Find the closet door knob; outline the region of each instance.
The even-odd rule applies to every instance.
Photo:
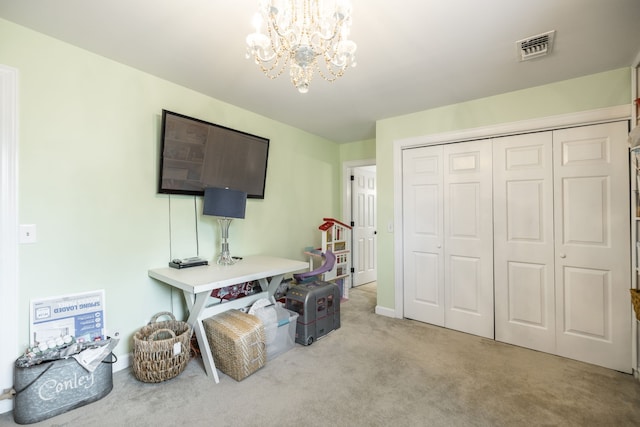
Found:
[[[441,245],[439,244],[438,243],[437,248],[441,248]]]
[[[562,259],[566,258],[566,254],[560,254],[560,258],[564,258]]]

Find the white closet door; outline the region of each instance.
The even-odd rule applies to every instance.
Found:
[[[631,323],[629,298],[630,276],[629,252],[630,244],[628,151],[626,144],[628,129],[625,121],[563,130],[554,132],[554,160],[556,267],[556,329],[557,351],[559,355],[631,373]]]
[[[493,237],[492,196],[492,149],[490,140],[478,141],[444,145],[444,251],[445,327],[489,338],[494,338]]]
[[[443,239],[443,188],[442,146],[403,150],[403,190],[404,292],[404,317],[444,327],[444,293],[442,249]]]
[[[494,199],[495,313],[495,328],[496,340],[550,353],[555,353],[555,312],[553,210],[553,164],[552,131],[498,138],[493,140]]]

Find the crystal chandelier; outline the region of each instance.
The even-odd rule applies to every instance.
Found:
[[[332,82],[343,75],[347,67],[356,65],[354,54],[357,46],[349,37],[351,22],[351,8],[349,0],[259,0],[259,12],[254,17],[253,23],[255,32],[247,36],[247,58],[253,58],[264,74],[271,79],[278,78],[289,65],[291,81],[300,93],[308,93],[309,85],[315,71],[325,80]],[[261,32],[264,23],[265,32]]]

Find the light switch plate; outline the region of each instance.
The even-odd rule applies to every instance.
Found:
[[[37,241],[36,224],[23,224],[19,226],[19,242],[23,244],[32,243],[36,243]]]

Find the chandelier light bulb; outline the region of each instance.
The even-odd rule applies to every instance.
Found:
[[[261,14],[259,13],[255,13],[252,20],[252,24],[256,32],[256,33],[260,33],[260,30],[263,22],[263,18]]]
[[[318,74],[325,80],[331,82],[342,76],[347,68],[355,66],[356,43],[349,39],[351,22],[351,4],[349,0],[259,0],[258,12],[251,21],[255,31],[247,36],[247,58],[253,58],[260,69],[268,78],[275,79],[288,68],[292,84],[302,93],[307,93],[314,73]]]

